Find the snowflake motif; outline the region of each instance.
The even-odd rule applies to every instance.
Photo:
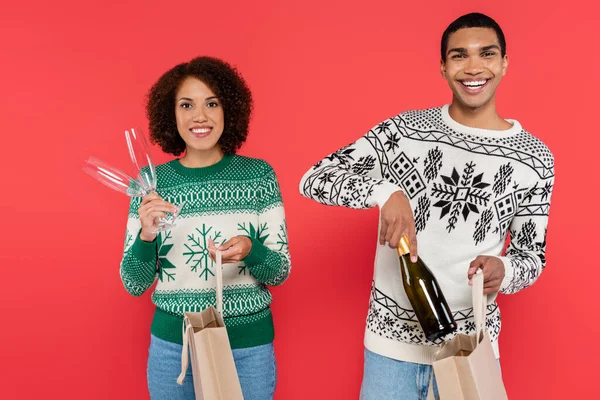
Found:
[[[387,139],[384,145],[386,147],[386,151],[390,152],[391,150],[395,155],[396,149],[400,148],[399,147],[399,143],[400,138],[398,134],[399,133],[393,133],[389,132],[391,133],[386,133],[386,139]]]
[[[388,313],[386,313],[385,318],[384,316],[383,323],[388,327],[392,327],[394,324],[394,319],[390,317]]]
[[[385,133],[390,131],[391,122],[389,121],[384,121],[377,125],[376,130],[377,128],[377,133]]]
[[[546,182],[544,188],[540,188],[541,194],[540,192],[541,200],[543,201],[547,201],[552,192],[553,188],[553,186],[550,182]]]
[[[278,238],[277,242],[275,243],[280,246],[279,247],[278,251],[282,251],[283,249],[288,247],[287,226],[285,218],[283,222],[284,223],[279,226],[281,232],[277,234]]]
[[[416,330],[416,326],[412,324],[404,323],[400,328],[400,332],[408,334],[411,334]]]
[[[226,241],[222,238],[221,242],[217,242],[221,237],[221,232],[214,232],[211,237],[210,233],[213,227],[207,227],[203,222],[202,226],[202,230],[195,228],[198,234],[197,238],[194,233],[188,235],[187,239],[190,244],[185,243],[185,247],[188,251],[184,252],[182,256],[187,256],[186,265],[191,265],[191,271],[198,273],[200,278],[204,278],[207,282],[209,276],[214,276],[212,269],[214,269],[214,263],[210,257],[208,247],[209,238],[211,239],[217,244],[222,244]]]
[[[169,270],[174,270],[176,267],[166,258],[169,252],[173,246],[173,244],[166,244],[167,240],[172,239],[171,230],[166,232],[160,232],[157,237],[158,257],[157,262],[157,266],[158,278],[162,283],[166,277],[167,282],[175,280],[175,272],[169,274]]]
[[[350,178],[348,181],[348,182],[344,188],[350,191],[354,191],[356,189],[357,185],[356,186],[358,178]]]
[[[318,188],[313,188],[313,196],[314,196],[321,202],[325,202],[327,197],[329,193],[323,188],[322,188],[316,187]]]
[[[333,178],[335,178],[335,173],[333,172],[326,172],[322,174],[321,174],[318,179],[323,185],[327,183],[331,183],[333,182]]]
[[[490,184],[483,181],[483,173],[474,176],[475,164],[472,162],[466,164],[461,178],[455,167],[450,176],[440,175],[445,184],[437,183],[433,183],[432,195],[440,200],[432,206],[441,208],[440,219],[443,219],[446,215],[450,214],[446,228],[450,232],[456,228],[457,219],[461,213],[466,222],[471,212],[479,214],[479,210],[477,206],[487,206],[491,193],[484,191]]]
[[[266,222],[259,225],[257,230],[251,222],[247,228],[246,223],[238,224],[238,230],[245,233],[247,237],[248,236],[254,239],[259,241],[260,243],[264,244],[266,240],[270,235],[264,233],[269,229]],[[238,266],[239,270],[239,274],[246,275],[247,266],[243,263]]]
[[[247,228],[246,223],[241,223],[243,224],[238,223],[238,230],[244,232],[248,236],[255,239],[264,244],[269,235],[270,234],[264,234],[269,228],[266,222],[262,224],[259,224],[258,229],[251,223],[249,223]]]
[[[376,308],[373,311],[373,315],[374,319],[379,319],[380,315],[380,309]]]
[[[466,333],[473,332],[475,331],[476,327],[475,322],[473,321],[467,321],[464,326],[464,330]]]

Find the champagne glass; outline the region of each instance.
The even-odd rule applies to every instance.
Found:
[[[86,173],[95,179],[114,190],[118,191],[132,197],[142,197],[149,193],[144,183],[132,177],[128,174],[94,157],[90,157],[85,161],[83,169]],[[158,224],[157,228],[153,233],[164,231],[170,229],[174,226],[169,220],[161,219]]]
[[[156,193],[157,178],[155,165],[152,159],[150,148],[142,131],[140,128],[132,128],[124,131],[129,151],[130,157],[139,181],[144,187],[147,193]],[[174,227],[175,221],[179,214],[185,202],[183,202],[176,207],[176,211],[171,214],[171,218],[165,222]]]
[[[131,197],[140,197],[146,194],[147,192],[143,185],[137,180],[126,173],[116,168],[111,166],[95,157],[90,157],[85,161],[83,169],[87,174],[109,187],[125,194]]]

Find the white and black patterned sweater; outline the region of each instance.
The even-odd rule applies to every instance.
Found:
[[[460,333],[473,333],[475,324],[472,315],[471,288],[468,284],[467,273],[470,262],[479,255],[499,256],[505,265],[506,273],[499,292],[507,294],[515,293],[533,284],[545,267],[546,232],[554,175],[554,159],[547,146],[522,128],[518,121],[508,120],[514,127],[504,131],[481,130],[461,125],[450,118],[447,105],[440,108],[406,112],[380,123],[357,141],[329,155],[312,167],[303,177],[300,184],[300,193],[323,204],[360,208],[381,207],[393,192],[401,189],[409,198],[415,218],[420,256],[435,274],[454,315]],[[403,289],[397,253],[388,246],[378,245],[365,339],[365,346],[371,351],[396,359],[426,364],[430,364],[442,340],[432,343],[425,338]],[[497,358],[499,356],[497,342],[501,326],[500,313],[494,296],[488,296],[487,325]],[[508,234],[511,239],[504,256],[500,256]]]

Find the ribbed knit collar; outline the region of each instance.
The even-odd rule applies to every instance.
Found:
[[[509,137],[517,134],[521,132],[522,128],[519,122],[511,119],[505,120],[514,126],[506,130],[494,130],[475,128],[463,125],[452,119],[449,113],[449,104],[443,106],[441,110],[443,122],[454,131],[465,134],[484,137],[503,138]]]
[[[231,162],[235,156],[231,154],[225,154],[221,160],[214,164],[206,167],[189,168],[182,165],[179,159],[176,159],[168,163],[178,174],[185,176],[194,177],[204,177],[208,176],[213,175],[225,169]]]

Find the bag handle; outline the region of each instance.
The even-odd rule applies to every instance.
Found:
[[[222,253],[219,249],[216,252],[216,306],[218,314],[222,316],[223,312],[223,287],[222,264]]]
[[[477,347],[485,329],[486,329],[486,317],[487,295],[484,294],[484,279],[482,271],[478,271],[472,278],[472,295],[473,309],[476,328],[476,339],[475,347]],[[435,400],[440,398],[434,397],[433,390],[434,373],[432,372],[427,395],[427,400]],[[436,354],[440,352],[441,348]]]
[[[182,325],[183,344],[182,348],[181,363],[181,370],[180,374],[177,379],[177,383],[181,386],[184,382],[185,377],[188,367],[188,357],[189,335],[194,333],[191,333],[188,331],[193,329],[193,328],[187,317],[184,316],[184,321]]]
[[[426,400],[439,400],[439,397],[435,397],[434,395],[433,386],[433,382],[435,378],[434,376],[433,369],[432,372],[429,385],[428,386],[428,390]]]
[[[178,384],[183,384],[188,367],[188,358],[189,336],[193,334],[193,328],[189,320],[184,316],[182,327],[182,332],[183,342],[181,360],[181,372],[177,379]],[[221,251],[217,250],[216,253],[216,305],[218,314],[222,316],[223,308],[223,288],[222,265],[222,255]]]
[[[486,317],[487,295],[484,294],[484,278],[482,272],[478,271],[472,278],[472,297],[477,339],[476,347],[480,340],[486,327]]]

